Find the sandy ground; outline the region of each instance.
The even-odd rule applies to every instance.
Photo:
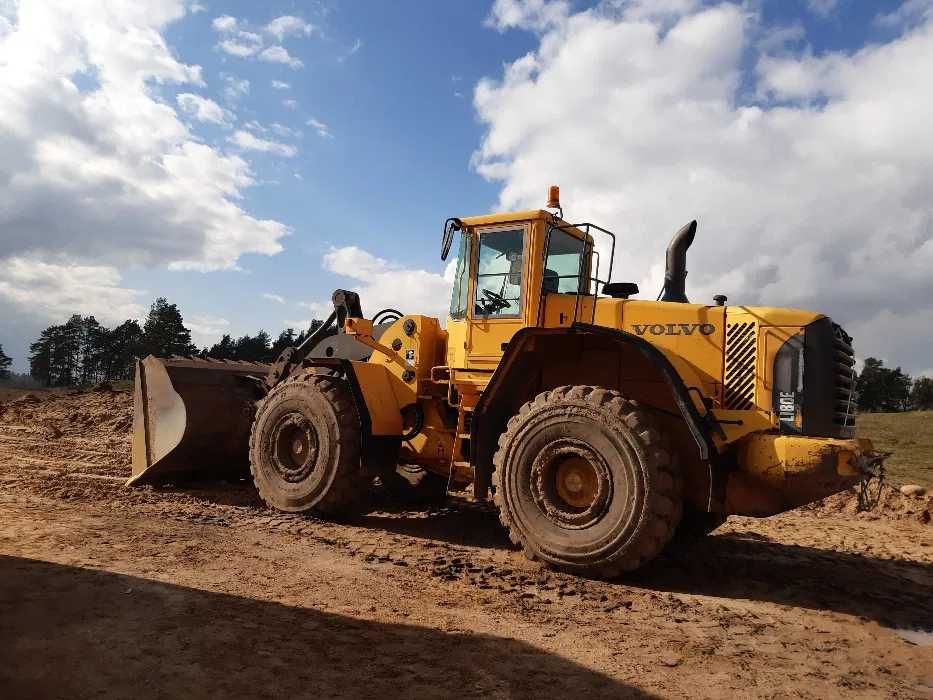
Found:
[[[248,484],[206,484],[190,489],[127,489],[131,400],[127,394],[101,391],[0,404],[0,696],[7,697],[361,697],[839,697],[933,697],[933,635],[896,633],[898,629],[933,631],[933,531],[930,499],[907,499],[888,491],[878,512],[856,514],[851,495],[767,520],[731,518],[724,527],[689,549],[668,553],[646,570],[616,584],[580,579],[538,567],[510,548],[493,511],[460,498],[428,511],[382,510],[349,525],[265,511]]]

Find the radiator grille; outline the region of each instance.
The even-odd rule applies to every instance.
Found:
[[[856,375],[855,368],[855,361],[851,338],[839,325],[834,323],[833,330],[834,407],[833,422],[840,427],[840,434],[844,436],[851,434],[854,430],[858,396],[855,390]]]
[[[725,409],[742,410],[750,410],[754,405],[756,353],[757,339],[756,326],[754,322],[728,324],[726,335],[726,349],[723,404]]]

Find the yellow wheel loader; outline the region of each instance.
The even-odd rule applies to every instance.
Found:
[[[565,222],[553,187],[547,209],[448,219],[442,238],[442,260],[458,236],[458,259],[446,326],[434,318],[387,310],[365,319],[356,293],[337,290],[331,317],[300,346],[286,350],[271,366],[148,357],[137,364],[132,484],[173,482],[204,471],[249,472],[261,497],[271,508],[341,518],[363,511],[374,480],[392,481],[404,469],[444,492],[472,487],[473,499],[493,499],[513,542],[528,556],[570,571],[611,578],[655,558],[676,533],[708,532],[730,515],[770,516],[829,495],[870,478],[883,462],[868,440],[853,438],[856,401],[852,339],[827,316],[785,308],[727,306],[722,295],[709,304],[690,303],[685,295],[686,253],[696,234],[696,221],[677,232],[668,249],[664,287],[658,301],[638,301],[636,284],[611,281],[616,236],[597,225]]]

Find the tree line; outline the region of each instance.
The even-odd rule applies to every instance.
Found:
[[[135,359],[152,354],[160,356],[189,355],[220,359],[259,362],[271,362],[287,347],[299,344],[323,323],[318,320],[312,321],[309,328],[300,332],[288,327],[274,339],[265,330],[235,338],[227,333],[212,346],[199,349],[194,343],[177,306],[160,297],[154,301],[142,326],[137,320],[129,319],[112,329],[102,325],[92,316],[73,315],[65,324],[48,326],[30,346],[30,375],[45,386],[65,386],[133,378]],[[859,410],[870,412],[894,412],[914,409],[933,410],[933,377],[920,377],[914,380],[899,367],[893,369],[885,367],[882,359],[866,358],[856,383]],[[0,347],[0,380],[10,380],[12,361]]]
[[[882,360],[869,357],[865,361],[856,383],[859,409],[868,412],[896,412],[910,410],[933,410],[933,378],[923,376],[913,379],[899,367],[893,369],[885,367]]]
[[[163,356],[179,355],[243,361],[272,362],[284,348],[301,342],[311,332],[321,325],[321,321],[312,321],[311,327],[298,333],[291,328],[282,331],[275,340],[264,330],[237,338],[225,334],[217,344],[199,349],[192,341],[190,329],[185,326],[182,315],[177,306],[160,297],[154,301],[144,322],[130,318],[112,329],[99,323],[94,316],[74,315],[63,324],[48,326],[29,347],[30,375],[45,386],[87,385],[106,380],[133,379],[136,358],[152,355]],[[9,376],[10,361],[0,349],[0,377]]]

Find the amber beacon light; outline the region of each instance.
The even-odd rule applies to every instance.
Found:
[[[548,197],[547,208],[561,209],[560,200],[560,188],[556,185],[550,185],[548,192]]]

